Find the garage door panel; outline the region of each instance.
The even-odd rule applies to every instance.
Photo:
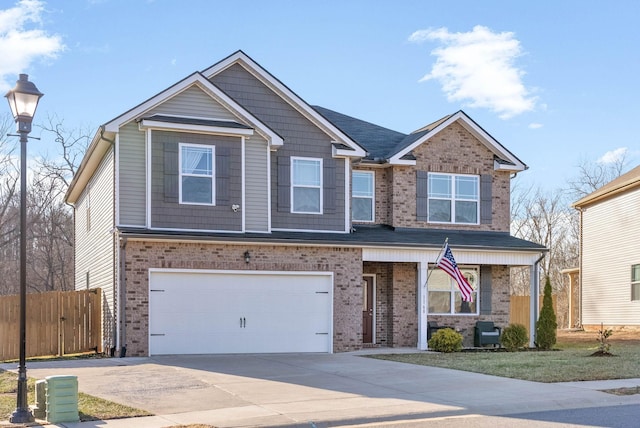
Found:
[[[308,275],[271,273],[211,272],[162,271],[150,273],[150,354],[200,353],[331,352],[332,300],[332,276],[324,274]]]

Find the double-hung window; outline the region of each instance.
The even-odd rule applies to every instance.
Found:
[[[370,171],[354,171],[352,174],[352,220],[357,221],[370,222],[374,222],[374,172]]]
[[[479,176],[435,173],[428,173],[428,221],[440,223],[469,224],[478,224],[479,212]]]
[[[215,147],[203,145],[180,143],[179,148],[180,179],[179,183],[180,203],[186,204],[215,205],[215,185],[214,181],[215,173],[214,169]]]
[[[631,282],[631,300],[637,301],[640,300],[640,264],[635,264],[637,265],[632,265]]]
[[[477,301],[479,278],[479,267],[459,267],[462,273],[474,290],[472,293],[472,302],[466,302],[462,300],[462,296],[455,280],[444,271],[440,269],[435,269],[431,271],[428,281],[428,305],[430,314],[478,314],[478,308]]]
[[[314,158],[300,158],[292,157],[291,174],[291,184],[292,199],[291,209],[293,213],[322,214],[322,160]]]

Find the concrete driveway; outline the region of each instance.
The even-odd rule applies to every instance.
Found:
[[[361,357],[359,353],[341,354],[206,355],[40,362],[27,364],[28,375],[39,379],[52,375],[74,375],[78,377],[80,391],[117,402],[144,409],[163,417],[154,421],[148,418],[109,423],[108,426],[168,426],[174,423],[208,423],[219,427],[234,426],[281,426],[285,425],[326,426],[437,418],[474,414],[499,415],[588,407],[640,404],[640,395],[617,396],[593,390],[596,386],[583,387],[579,384],[543,384],[458,371],[390,362]],[[76,425],[84,427],[107,425],[102,422]],[[4,364],[0,368],[14,370],[15,366]]]

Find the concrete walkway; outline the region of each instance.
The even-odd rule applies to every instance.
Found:
[[[219,427],[279,426],[341,426],[392,421],[438,420],[471,415],[495,416],[532,412],[634,404],[640,404],[640,395],[617,396],[598,391],[604,389],[640,386],[640,379],[594,382],[576,382],[547,384],[517,380],[466,372],[385,361],[360,357],[364,352],[338,354],[210,355],[38,362],[27,364],[28,376],[40,379],[53,375],[74,375],[78,377],[80,391],[99,397],[149,411],[157,416],[115,420],[44,425],[50,427],[83,428],[103,427],[124,428],[168,427],[183,424],[203,423]],[[15,370],[15,365],[1,364],[0,369]],[[394,353],[416,351],[392,349]]]

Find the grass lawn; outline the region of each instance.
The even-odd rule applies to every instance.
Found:
[[[80,419],[82,421],[123,418],[129,417],[146,416],[151,415],[148,412],[95,397],[80,392],[78,398],[78,407]],[[0,421],[7,420],[16,408],[16,398],[17,374],[0,370]],[[28,378],[28,396],[27,400],[30,405],[35,403],[35,379]]]
[[[408,363],[461,370],[512,378],[542,382],[555,382],[636,378],[640,378],[640,334],[627,334],[616,339],[616,332],[610,339],[611,347],[610,352],[615,356],[590,356],[598,349],[597,334],[590,332],[559,332],[557,345],[553,351],[490,352],[430,353],[376,355],[370,357]]]

